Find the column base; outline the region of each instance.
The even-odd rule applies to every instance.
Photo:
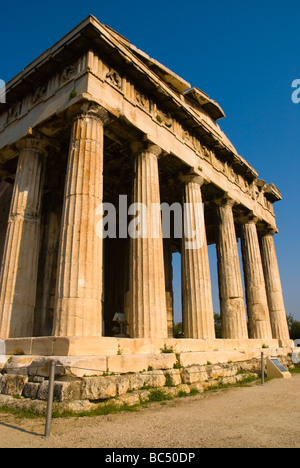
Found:
[[[52,337],[14,338],[5,340],[5,355],[54,356],[123,356],[145,354],[155,354],[190,353],[198,353],[220,351],[239,351],[286,347],[292,348],[294,344],[293,340],[261,339],[210,339],[206,340],[196,339],[139,339],[104,337]]]

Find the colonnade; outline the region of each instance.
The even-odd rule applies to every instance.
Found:
[[[103,202],[104,127],[108,118],[106,111],[99,106],[87,104],[73,119],[64,197],[58,258],[53,336],[102,336],[103,286],[103,240],[96,232],[96,207]],[[246,314],[233,208],[235,201],[225,195],[216,205],[216,239],[222,335],[226,339],[268,338],[289,339],[289,335],[272,230],[258,231],[256,218],[249,215],[241,226],[242,261],[244,270],[248,324]],[[12,198],[0,275],[0,339],[32,336],[37,283],[44,168],[49,142],[43,137],[28,137],[19,142],[19,158]],[[166,338],[170,333],[170,300],[172,303],[171,279],[165,264],[171,253],[164,245],[160,215],[157,219],[157,236],[130,238],[129,259],[128,330],[131,338]],[[184,337],[196,339],[215,339],[215,333],[211,281],[205,231],[203,241],[196,249],[186,249],[184,235],[181,248],[182,268],[182,306]],[[160,203],[160,192],[158,162],[161,152],[159,147],[148,141],[131,145],[133,164],[132,202],[149,206]],[[181,178],[183,198],[182,202],[192,207],[201,204],[204,179],[198,175],[191,174]],[[192,208],[190,218],[192,225],[196,215]]]

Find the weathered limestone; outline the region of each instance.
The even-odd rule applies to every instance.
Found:
[[[183,329],[185,338],[200,339],[211,339],[215,338],[215,334],[211,283],[204,216],[202,201],[201,187],[204,182],[203,178],[191,175],[184,177],[183,198],[183,202],[186,209],[184,215],[186,223],[182,223],[190,228],[187,236],[186,231],[182,237],[182,246],[181,251],[182,265]],[[188,238],[197,230],[202,232],[196,232],[195,239]],[[195,245],[190,248],[193,240]]]
[[[0,338],[28,337],[33,335],[33,326],[39,249],[40,243],[40,229],[41,199],[43,191],[43,176],[47,141],[38,138],[28,137],[19,142],[20,152],[9,217],[5,244],[2,261],[0,280]]]
[[[225,197],[217,208],[217,247],[219,288],[221,316],[222,338],[231,339],[246,339],[248,336],[243,290],[236,235],[232,208],[234,205],[234,201]]]
[[[67,173],[63,213],[57,278],[56,305],[53,334],[57,336],[102,336],[102,300],[103,238],[98,235],[96,230],[97,224],[96,209],[102,203],[103,193],[103,126],[108,114],[99,106],[87,103],[82,109],[80,115],[76,116],[73,124]]]
[[[130,291],[129,328],[131,337],[142,338],[166,338],[168,334],[167,324],[164,261],[162,230],[160,212],[154,208],[160,205],[159,177],[158,168],[158,158],[161,153],[160,147],[146,143],[133,148],[134,152],[134,167],[133,196],[132,201],[136,206],[140,213],[140,227],[130,234]],[[142,205],[147,207],[147,214],[143,210]]]
[[[262,263],[256,225],[257,219],[253,218],[242,225],[242,253],[243,259],[246,294],[249,332],[250,338],[254,338],[258,339],[263,338],[272,338],[268,305]]]
[[[280,277],[274,241],[274,231],[265,233],[260,236],[260,242],[262,262],[266,287],[267,297],[268,301],[271,325],[273,338],[284,340],[289,339],[289,332],[286,315]]]
[[[21,396],[23,389],[24,385],[26,384],[28,380],[28,376],[22,375],[17,375],[7,374],[3,376],[2,375],[0,382],[0,394],[17,396],[15,395]]]
[[[250,212],[259,219],[259,226],[267,226],[277,231],[273,205],[282,198],[278,188],[258,178],[258,173],[239,154],[216,122],[225,115],[220,106],[196,87],[191,89],[187,82],[137,49],[110,28],[89,17],[13,79],[7,86],[7,104],[0,109],[0,294],[0,340],[5,338],[5,353],[15,355],[70,357],[70,364],[95,355],[96,374],[109,367],[120,373],[151,368],[161,370],[180,363],[177,355],[185,351],[187,363],[198,365],[190,354],[203,352],[198,361],[209,359],[205,353],[238,350],[244,352],[254,346],[290,346],[276,256],[273,241],[268,235],[262,237],[260,259],[256,228],[247,224],[242,227],[243,251],[251,338],[260,337],[249,341],[235,225]],[[182,253],[182,295],[184,340],[173,340],[174,309],[172,253]],[[220,299],[223,339],[215,339],[211,284],[207,246],[217,243]],[[102,230],[103,202],[109,203],[116,216],[111,227],[116,233],[103,241]],[[163,239],[161,217],[167,204],[172,212],[170,238]],[[197,206],[205,202],[205,218],[198,224]],[[177,235],[178,220],[184,218],[184,238]],[[119,331],[114,318],[116,313],[127,321]],[[72,368],[64,378],[81,374],[81,370]],[[36,385],[27,385],[26,390],[30,396],[36,393]],[[196,238],[191,239],[185,227],[196,230]],[[185,247],[200,240],[200,246]],[[65,395],[68,389],[64,385],[60,392]],[[50,137],[52,146],[45,148]],[[43,164],[47,153],[46,171]],[[223,359],[219,354],[211,359]]]

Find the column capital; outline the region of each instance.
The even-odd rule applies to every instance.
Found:
[[[278,233],[278,230],[277,230],[270,225],[265,225],[259,232],[260,237],[269,236],[273,236]]]
[[[214,199],[211,203],[212,207],[213,205],[217,208],[224,207],[229,207],[233,208],[237,203],[235,200],[226,193],[227,194],[225,194],[219,198]]]
[[[258,224],[256,223],[260,220],[259,219],[257,216],[256,217],[252,211],[251,213],[247,214],[243,220],[242,223],[245,224]]]
[[[147,152],[152,154],[158,157],[162,154],[163,150],[157,145],[149,140],[145,138],[146,139],[133,141],[130,144],[130,150],[132,155],[135,156],[138,154]]]
[[[184,184],[195,183],[199,185],[201,187],[205,184],[206,180],[200,175],[196,173],[191,170],[190,173],[186,174],[180,173],[179,177],[178,178],[180,182]]]
[[[49,146],[51,146],[51,141],[46,138],[47,137],[41,136],[41,137],[34,135],[28,135],[17,142],[16,145],[19,150],[19,151],[26,150],[32,150],[37,151],[46,156],[48,155],[47,148]]]
[[[96,102],[92,101],[84,101],[79,103],[75,106],[68,109],[67,112],[67,119],[73,122],[79,119],[92,118],[100,120],[103,125],[106,125],[110,119],[109,114],[105,108]]]

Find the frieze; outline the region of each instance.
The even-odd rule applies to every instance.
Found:
[[[63,70],[62,76],[62,80],[64,81],[67,81],[75,76],[76,68],[75,64],[72,64],[68,66]]]
[[[33,94],[32,99],[32,103],[35,104],[39,101],[42,100],[45,95],[47,91],[47,86],[41,86],[36,89],[36,90]]]
[[[206,145],[202,144],[198,136],[193,133],[190,129],[184,128],[180,122],[168,111],[159,107],[153,100],[151,96],[147,96],[141,89],[137,89],[135,85],[131,80],[121,76],[117,71],[106,64],[97,56],[93,52],[88,55],[83,56],[74,63],[67,66],[61,72],[49,77],[49,82],[44,85],[39,87],[32,93],[24,97],[22,101],[14,103],[5,113],[0,116],[0,123],[2,128],[30,110],[30,107],[36,104],[47,96],[47,89],[49,96],[67,82],[79,74],[84,73],[91,72],[101,80],[106,82],[115,88],[123,91],[123,84],[126,98],[137,106],[151,115],[154,121],[162,125],[171,132],[179,139],[194,150],[198,157],[207,160],[213,167],[217,171],[223,174],[231,182],[237,185],[245,193],[250,195],[253,200],[258,202],[272,212],[272,205],[266,198],[262,190],[254,184],[249,185],[248,181],[232,167],[230,163],[222,161],[215,152],[215,151]]]
[[[135,98],[138,105],[148,112],[150,111],[150,102],[148,98],[142,93],[138,90],[135,89]]]
[[[172,128],[173,126],[173,119],[170,113],[167,113],[161,110],[158,110],[157,108],[156,115],[156,120],[168,128]]]
[[[120,75],[114,70],[112,69],[110,69],[108,73],[106,75],[106,80],[108,83],[121,90],[122,88],[122,79]]]

